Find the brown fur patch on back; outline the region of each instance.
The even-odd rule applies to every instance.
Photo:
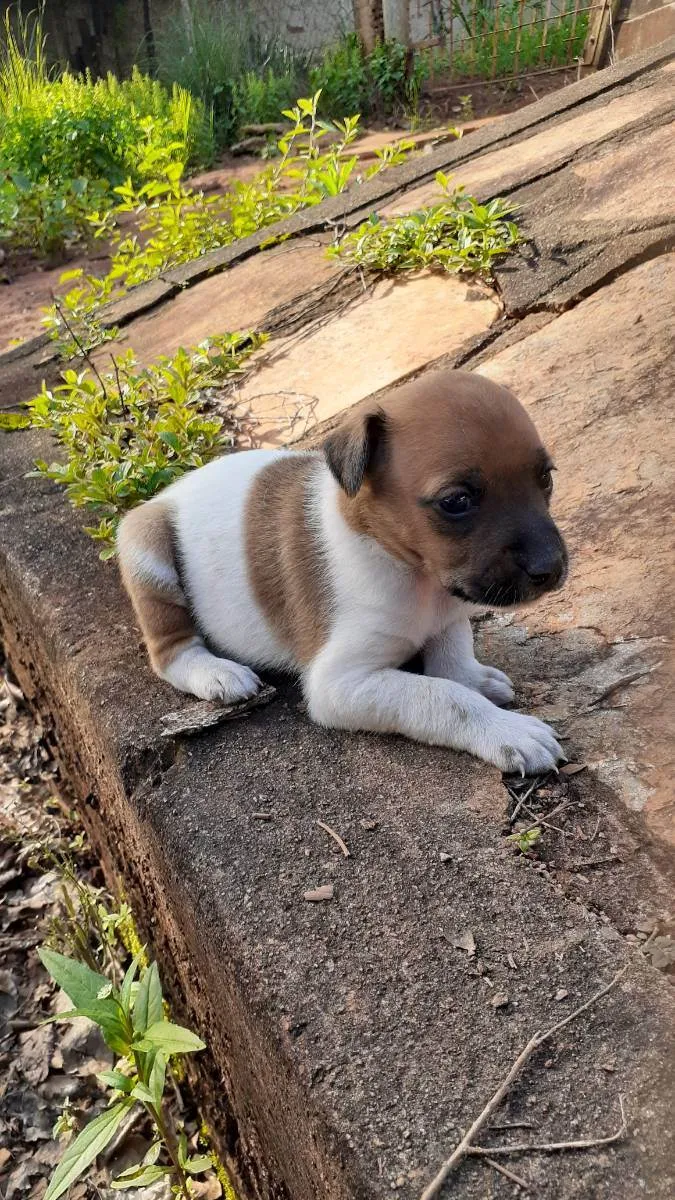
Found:
[[[298,456],[290,454],[271,463],[259,472],[249,493],[246,508],[246,551],[249,580],[256,599],[276,636],[291,649],[300,663],[308,663],[322,646],[327,636],[329,597],[327,576],[315,534],[308,521],[309,482],[322,459],[317,455]]]
[[[140,625],[153,667],[159,672],[165,669],[182,649],[198,636],[178,578],[175,562],[173,537],[169,514],[166,508],[159,503],[143,504],[130,512],[121,524],[118,539],[122,579],[129,594]],[[159,569],[153,574],[153,564]]]

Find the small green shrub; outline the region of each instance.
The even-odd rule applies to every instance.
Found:
[[[87,232],[86,210],[108,206],[114,201],[113,188],[128,178],[139,184],[148,177],[144,172],[153,164],[152,153],[167,161],[201,161],[211,153],[211,132],[201,104],[176,85],[170,92],[135,69],[130,80],[121,82],[111,75],[98,81],[66,73],[51,79],[45,65],[44,42],[39,16],[32,22],[20,22],[16,33],[5,13],[4,44],[0,42],[0,238],[20,247],[33,244],[40,253],[56,253]]]
[[[95,369],[64,370],[61,384],[49,390],[44,383],[40,393],[27,405],[31,426],[49,430],[65,452],[65,462],[36,462],[36,473],[62,484],[73,507],[89,509],[100,518],[98,525],[86,528],[91,537],[104,543],[102,559],[114,555],[114,536],[121,515],[189,470],[200,466],[233,445],[233,430],[221,416],[204,412],[204,395],[208,389],[224,385],[234,374],[240,373],[248,357],[266,340],[264,334],[234,333],[211,338],[191,350],[179,349],[175,355],[146,368],[138,365],[131,351],[114,358],[112,371],[101,376]]]
[[[193,1031],[166,1020],[164,1000],[156,962],[142,967],[140,954],[134,958],[119,986],[84,963],[44,947],[38,951],[43,966],[69,999],[73,1008],[53,1018],[62,1022],[81,1016],[98,1025],[106,1043],[116,1056],[115,1069],[101,1072],[98,1077],[109,1093],[109,1106],[85,1126],[65,1150],[47,1189],[44,1200],[57,1200],[86,1172],[136,1106],[144,1109],[151,1120],[154,1133],[153,1144],[141,1162],[124,1170],[113,1183],[113,1188],[141,1187],[166,1178],[173,1184],[173,1195],[188,1200],[194,1194],[188,1179],[212,1169],[209,1155],[190,1156],[184,1131],[177,1135],[168,1122],[163,1103],[167,1084],[167,1074],[173,1057],[205,1050],[205,1044]],[[73,1121],[60,1121],[58,1133],[72,1134]]]
[[[12,248],[35,251],[42,257],[50,258],[77,242],[85,240],[91,236],[90,213],[103,204],[107,189],[103,184],[83,178],[64,178],[54,183],[46,177],[36,181],[20,171],[8,171],[0,181],[0,241],[10,241]]]
[[[167,270],[264,228],[299,210],[320,203],[324,198],[341,193],[357,178],[358,159],[348,151],[358,133],[358,118],[352,116],[330,124],[317,119],[319,92],[311,99],[302,99],[283,115],[292,123],[288,134],[278,142],[279,157],[248,183],[238,183],[229,194],[208,197],[183,185],[181,164],[171,163],[155,167],[155,174],[162,176],[137,188],[130,180],[116,190],[120,201],[114,213],[91,215],[99,235],[112,238],[113,258],[111,270],[103,280],[69,271],[63,279],[77,275],[79,282],[47,314],[44,324],[66,354],[78,351],[77,341],[90,347],[106,336],[95,316],[101,305],[129,288]],[[375,162],[363,173],[366,178],[403,161],[413,144],[403,141],[378,153]],[[115,224],[116,217],[133,212],[139,217],[139,234],[129,234]]]
[[[520,237],[516,224],[507,219],[514,208],[499,198],[486,205],[479,204],[473,197],[465,195],[462,187],[450,190],[450,181],[441,171],[435,177],[443,196],[438,203],[416,212],[383,220],[376,214],[329,249],[328,254],[372,271],[388,273],[438,266],[449,272],[470,272],[489,273],[494,259],[507,253],[518,244]]]

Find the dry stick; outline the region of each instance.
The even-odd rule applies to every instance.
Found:
[[[507,1178],[524,1190],[530,1190],[530,1184],[512,1171],[490,1158],[486,1156],[485,1160],[493,1169]]]
[[[321,820],[317,820],[317,825],[329,834],[333,838],[340,848],[344,856],[347,858],[351,856],[348,848],[340,836],[331,827]]]
[[[487,1157],[493,1155],[504,1155],[531,1152],[553,1152],[577,1149],[584,1149],[608,1145],[621,1139],[627,1131],[627,1125],[622,1095],[618,1098],[621,1114],[621,1125],[618,1131],[608,1136],[561,1142],[539,1143],[528,1144],[524,1143],[510,1146],[492,1146],[488,1147],[470,1146],[467,1151],[468,1155]]]
[[[67,331],[70,335],[84,361],[88,364],[98,381],[101,387],[104,399],[108,399],[105,385],[101,376],[91,356],[89,351],[80,340],[78,336],[68,320],[58,298],[52,292],[52,299],[57,312]]]
[[[587,1001],[562,1020],[543,1032],[536,1032],[521,1052],[505,1078],[453,1152],[421,1195],[420,1200],[433,1200],[438,1194],[447,1177],[457,1164],[469,1153],[473,1139],[488,1121],[507,1093],[524,1066],[536,1049],[549,1040],[558,1032],[597,1002],[613,988],[628,970],[628,964],[614,976],[611,982],[596,993]]]
[[[571,802],[569,801],[564,801],[558,805],[548,814],[547,814],[545,819],[535,819],[535,823],[523,830],[518,830],[518,836],[523,836],[531,832],[541,825],[547,825],[549,819],[569,806]]]
[[[512,814],[508,819],[509,825],[513,825],[523,805],[529,798],[543,779],[545,777],[537,777],[526,792],[518,799]],[[516,799],[516,795],[508,788],[510,794]]]

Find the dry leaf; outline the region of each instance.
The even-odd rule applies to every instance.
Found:
[[[454,936],[452,940],[453,947],[466,951],[470,958],[476,954],[476,942],[472,931],[468,929]]]
[[[303,896],[304,900],[315,903],[328,901],[332,900],[334,893],[334,887],[331,883],[315,889],[306,891]]]
[[[560,769],[560,774],[571,776],[576,774],[586,769],[587,764],[571,763],[565,763]]]

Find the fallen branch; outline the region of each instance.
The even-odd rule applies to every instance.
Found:
[[[507,1075],[460,1142],[422,1194],[420,1200],[433,1200],[438,1194],[447,1177],[459,1162],[469,1154],[475,1137],[488,1121],[507,1093],[515,1080],[536,1049],[551,1039],[558,1032],[580,1016],[615,987],[628,969],[627,964],[615,975],[611,981],[566,1017],[545,1031],[536,1032],[518,1056]],[[485,1154],[492,1154],[493,1150],[488,1150]]]
[[[613,1134],[602,1137],[560,1142],[538,1143],[529,1144],[523,1143],[510,1146],[497,1146],[483,1147],[471,1145],[466,1153],[473,1156],[481,1156],[487,1158],[493,1155],[505,1155],[531,1152],[546,1153],[590,1148],[608,1145],[622,1139],[627,1131],[627,1126],[623,1102],[623,1098],[619,1095],[619,1103],[621,1114],[621,1127]]]

